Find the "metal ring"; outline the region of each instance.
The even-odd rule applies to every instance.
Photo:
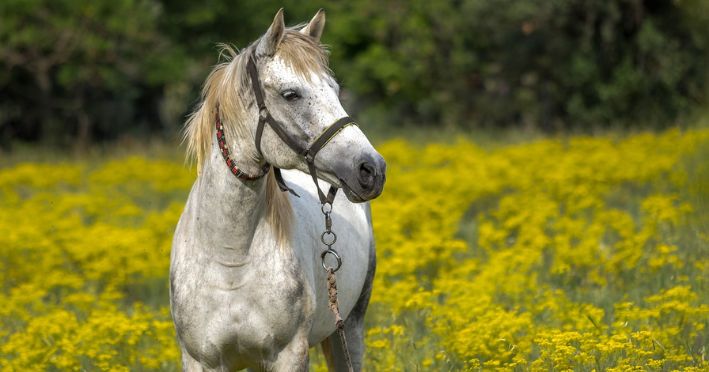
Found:
[[[334,232],[330,231],[326,231],[322,233],[321,238],[322,243],[328,246],[328,247],[334,244],[337,240],[337,236]],[[332,241],[328,243],[326,240],[326,236],[332,236]]]
[[[330,203],[323,203],[321,207],[321,210],[323,214],[327,214],[332,212],[332,204]],[[329,207],[326,211],[326,206],[330,206]]]
[[[342,264],[342,260],[338,253],[334,250],[332,249],[328,249],[321,254],[322,266],[326,271],[331,270],[332,268],[333,272],[337,272],[340,268]],[[337,262],[337,267],[333,268],[326,266],[325,261],[325,257],[328,253],[334,256]]]

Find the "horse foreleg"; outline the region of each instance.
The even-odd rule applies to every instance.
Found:
[[[182,346],[181,350],[181,354],[182,370],[185,372],[200,372],[204,371],[203,366],[196,359],[192,358],[190,354]]]
[[[361,371],[364,351],[364,319],[371,294],[373,280],[376,267],[376,259],[374,247],[372,245],[370,252],[368,270],[364,285],[357,302],[345,321],[345,332],[346,342],[354,371]],[[342,372],[347,372],[348,368],[346,362],[346,358],[338,332],[334,332],[320,344],[326,359],[329,371]]]
[[[303,331],[279,352],[275,360],[265,366],[264,370],[277,372],[304,371],[308,371],[309,355],[308,356],[309,346],[307,338],[307,333]]]

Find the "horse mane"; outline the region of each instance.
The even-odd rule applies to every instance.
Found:
[[[220,62],[212,70],[206,79],[201,94],[201,101],[189,116],[184,128],[183,139],[187,146],[187,157],[189,161],[197,161],[198,173],[209,154],[214,133],[214,123],[217,105],[221,116],[227,138],[254,138],[245,120],[249,104],[254,100],[246,67],[251,51],[259,44],[257,40],[239,53],[235,48],[225,44],[220,44]],[[298,31],[296,27],[285,30],[283,38],[276,52],[298,75],[309,81],[313,74],[331,74],[328,64],[328,52],[325,46]],[[292,209],[287,195],[278,188],[273,172],[269,172],[266,181],[266,219],[273,228],[279,242],[283,242],[289,237],[292,223]],[[238,149],[239,156],[255,161],[259,155],[253,150]]]

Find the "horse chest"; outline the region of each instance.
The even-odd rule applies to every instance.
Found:
[[[296,262],[281,257],[273,262],[255,262],[239,267],[226,267],[218,263],[211,263],[198,280],[189,285],[187,280],[183,281],[183,286],[174,296],[173,310],[180,338],[187,349],[200,360],[217,361],[232,357],[243,361],[243,355],[267,355],[288,343],[301,328],[308,326],[308,319],[312,319],[313,297],[302,277],[295,268]]]

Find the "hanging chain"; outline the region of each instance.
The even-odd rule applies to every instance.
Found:
[[[325,230],[321,236],[321,241],[328,248],[321,254],[322,266],[326,271],[332,270],[333,273],[338,271],[342,264],[341,256],[331,247],[337,240],[337,235],[332,230],[332,221],[331,216],[332,208],[332,204],[328,203],[323,203],[321,209],[322,212],[325,217]],[[335,267],[328,267],[325,261],[328,254],[333,256],[336,260],[337,264]]]
[[[331,217],[332,207],[332,203],[325,203],[321,205],[321,210],[325,218],[325,230],[321,236],[321,241],[328,248],[321,253],[322,267],[327,271],[328,301],[330,310],[334,314],[336,327],[340,340],[349,372],[353,372],[352,364],[346,340],[344,326],[344,320],[341,318],[337,296],[336,276],[335,274],[340,268],[342,264],[342,260],[337,251],[331,247],[337,240],[337,236],[332,230],[332,221]],[[336,260],[336,266],[328,266],[325,261],[328,254],[333,256]]]

